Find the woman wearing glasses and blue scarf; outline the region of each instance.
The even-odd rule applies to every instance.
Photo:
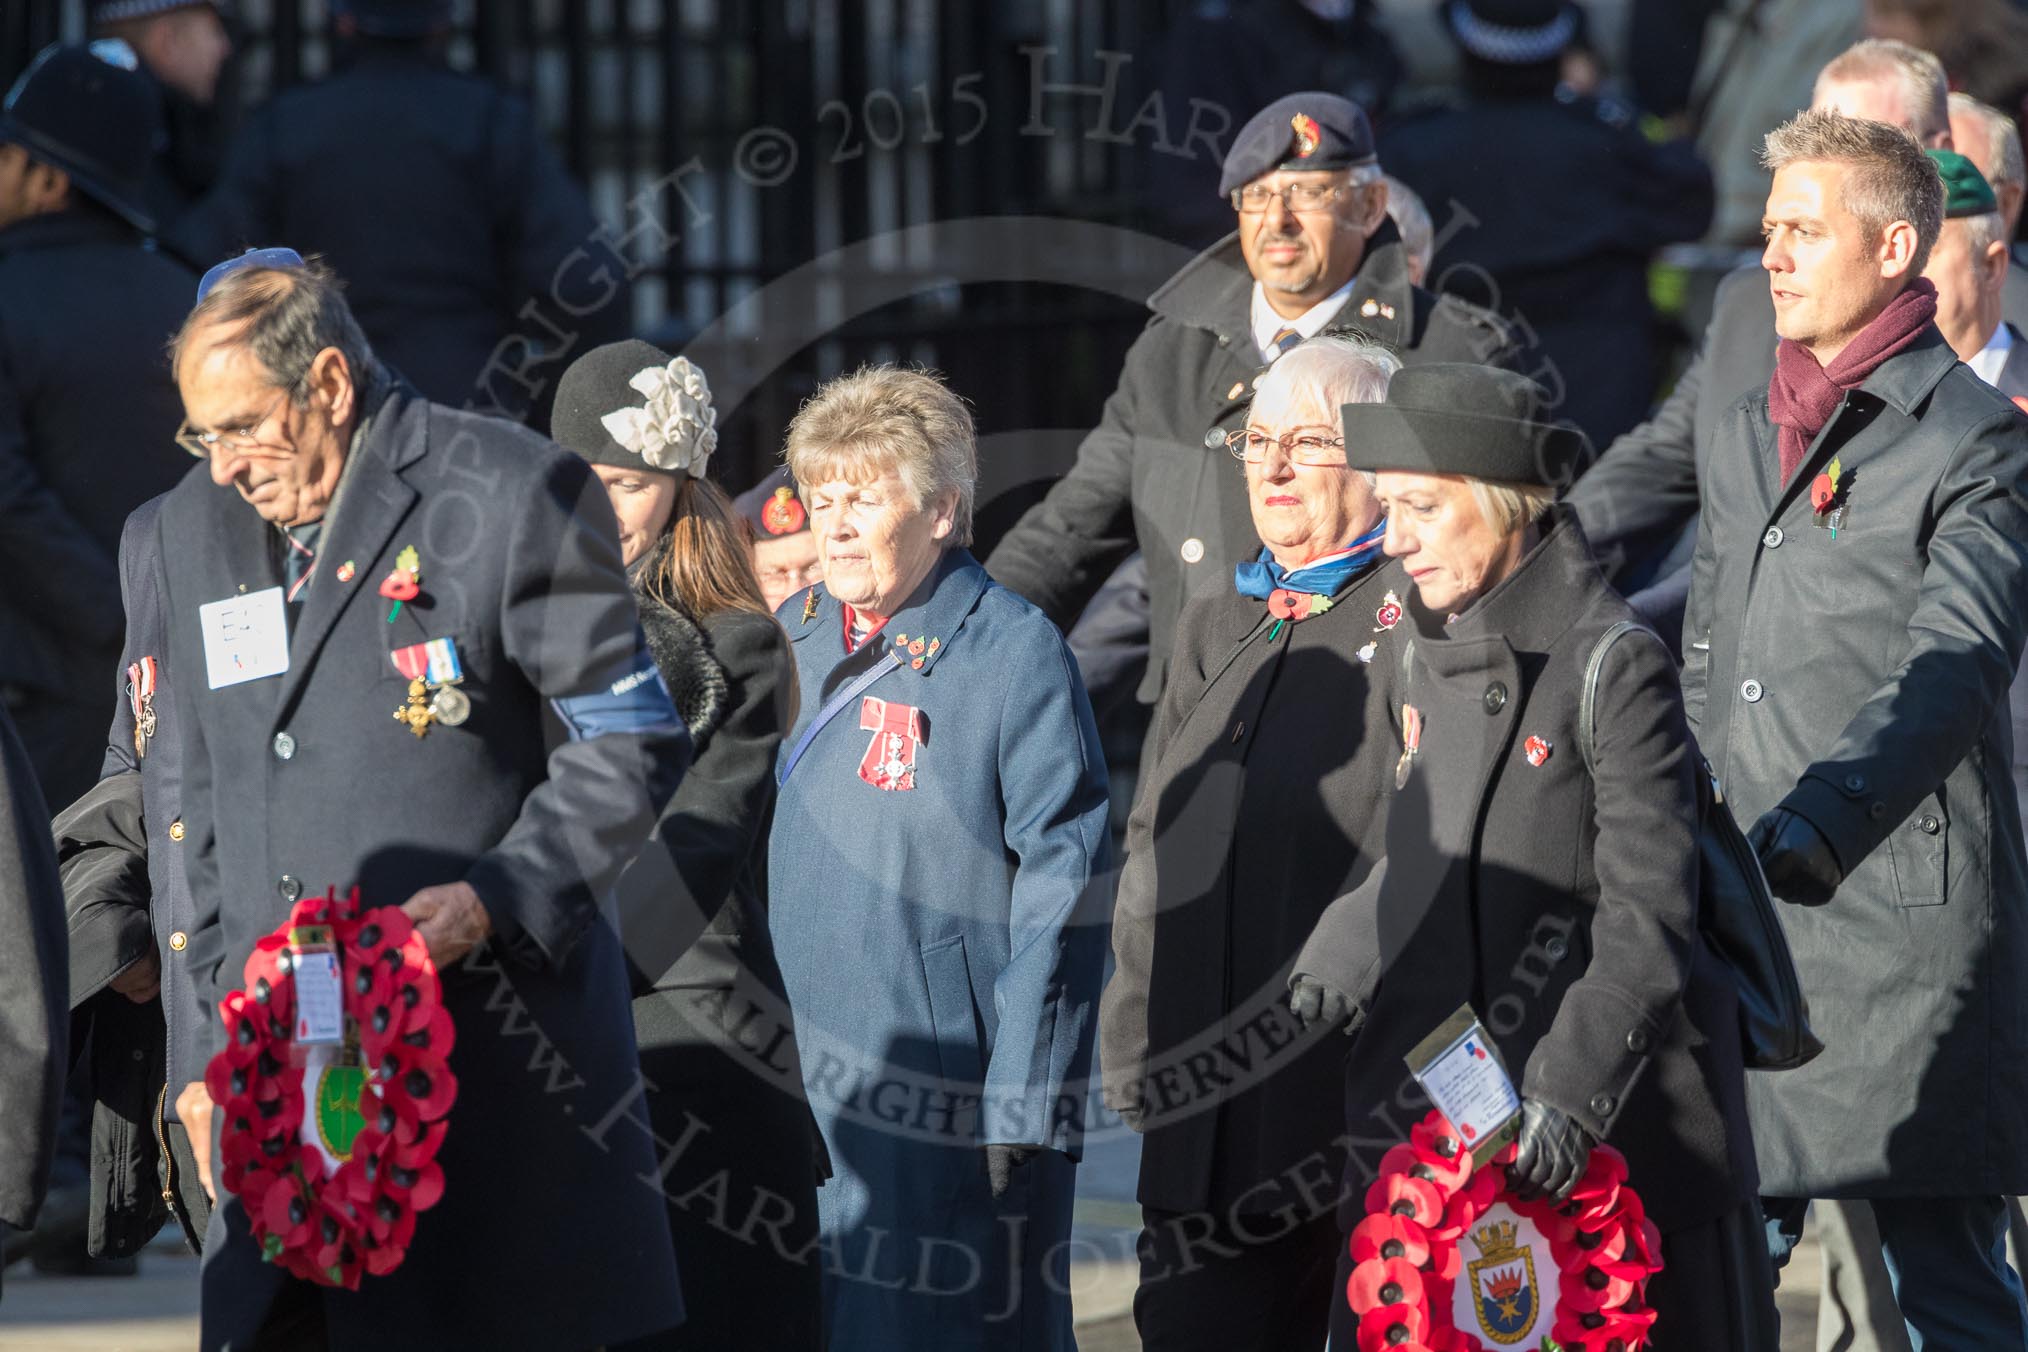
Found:
[[[1344,1037],[1334,1031],[1302,1032],[1285,996],[1291,964],[1329,903],[1355,886],[1374,865],[1378,810],[1398,752],[1384,730],[1388,692],[1400,669],[1408,578],[1381,553],[1384,524],[1368,476],[1347,468],[1340,406],[1381,401],[1400,362],[1386,349],[1360,339],[1322,335],[1293,348],[1260,379],[1245,428],[1227,442],[1243,466],[1251,516],[1264,548],[1236,567],[1231,587],[1207,592],[1185,609],[1152,742],[1149,777],[1133,814],[1112,936],[1118,967],[1101,1001],[1100,1054],[1107,1102],[1144,1135],[1139,1191],[1145,1219],[1136,1320],[1147,1349],[1322,1347],[1340,1238],[1333,1212],[1342,1156]]]

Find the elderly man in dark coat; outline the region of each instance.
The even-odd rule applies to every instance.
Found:
[[[318,1335],[336,1346],[581,1349],[669,1328],[682,1315],[670,1240],[639,1100],[625,956],[601,903],[677,784],[691,745],[648,653],[628,590],[608,499],[585,462],[508,423],[432,405],[384,377],[328,272],[265,252],[216,267],[175,344],[176,371],[194,446],[208,457],[163,503],[164,592],[184,763],[185,864],[196,909],[190,959],[208,1002],[239,987],[246,957],[307,892],[358,885],[366,905],[402,905],[442,974],[459,1092],[441,1146],[443,1199],[418,1219],[405,1262],[357,1290],[311,1287],[263,1261],[239,1197],[222,1197],[205,1242],[201,1340],[207,1349]],[[206,1086],[185,1086],[178,1106],[195,1139],[207,1133]],[[545,714],[561,723],[551,749]]]
[[[0,601],[0,683],[49,803],[68,804],[95,782],[104,748],[103,682],[119,651],[121,608],[115,554],[123,523],[134,507],[171,487],[188,465],[172,444],[180,412],[162,348],[188,309],[194,276],[145,244],[153,224],[142,202],[142,186],[158,125],[152,93],[140,76],[102,61],[81,47],[47,49],[15,85],[0,116],[0,560],[11,581]]]
[[[1100,1005],[1100,1056],[1107,1100],[1144,1135],[1138,1193],[1145,1212],[1135,1322],[1146,1352],[1322,1347],[1338,1250],[1337,1183],[1347,1164],[1342,1139],[1343,1039],[1321,1031],[1304,1036],[1283,995],[1292,963],[1328,905],[1360,882],[1377,859],[1377,816],[1396,753],[1381,728],[1405,630],[1397,630],[1407,578],[1380,555],[1380,510],[1367,478],[1346,467],[1337,411],[1346,403],[1379,401],[1399,360],[1375,344],[1325,334],[1298,346],[1263,377],[1237,445],[1262,548],[1223,592],[1207,593],[1186,607],[1135,814],[1112,927],[1117,968]]]
[[[1255,375],[1280,352],[1334,324],[1355,326],[1400,352],[1403,360],[1509,362],[1515,350],[1505,325],[1486,311],[1412,286],[1398,233],[1389,219],[1370,126],[1359,107],[1330,93],[1289,94],[1246,123],[1225,160],[1221,188],[1236,212],[1238,230],[1191,262],[1150,298],[1153,318],[1130,351],[1117,389],[1069,473],[1005,536],[986,563],[990,574],[1068,628],[1117,566],[1137,547],[1147,558],[1151,644],[1139,698],[1153,704],[1164,686],[1178,615],[1189,597],[1229,585],[1228,569],[1259,550],[1243,487],[1222,441],[1206,437],[1208,428],[1224,434],[1240,426]]]
[[[2006,399],[1961,365],[1934,324],[1935,288],[1919,274],[1941,227],[1944,193],[1934,164],[1911,139],[1886,125],[1809,112],[1769,135],[1768,269],[1782,341],[1769,389],[1738,402],[1699,454],[1700,510],[1685,676],[1689,713],[1779,897],[1805,993],[1828,1047],[1810,1066],[1749,1083],[1773,1253],[1785,1261],[1812,1196],[1871,1199],[1903,1315],[1918,1346],[2015,1347],[2028,1343],[2028,1308],[2004,1258],[2005,1196],[2028,1188],[2028,1012],[2015,977],[2028,963],[2028,877],[2011,774],[2005,700],[2023,646],[2028,565],[2028,425]],[[1885,220],[1858,217],[1846,202],[1880,203]]]
[[[4,710],[0,710],[0,1104],[0,1236],[33,1225],[50,1177],[66,1053],[66,987],[62,897],[47,829],[47,814],[23,748]]]

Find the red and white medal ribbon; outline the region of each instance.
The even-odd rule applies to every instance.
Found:
[[[858,775],[864,781],[886,791],[914,790],[917,747],[925,741],[924,721],[920,709],[867,696],[862,699],[861,728],[874,734],[858,768]]]

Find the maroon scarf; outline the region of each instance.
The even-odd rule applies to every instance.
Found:
[[[1897,295],[1824,369],[1803,345],[1784,338],[1778,344],[1775,370],[1769,388],[1769,413],[1778,430],[1778,451],[1781,483],[1786,484],[1806,457],[1809,448],[1837,408],[1844,393],[1861,385],[1883,362],[1909,347],[1934,318],[1938,294],[1930,280],[1919,278]]]

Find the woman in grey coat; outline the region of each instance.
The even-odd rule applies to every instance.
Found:
[[[784,730],[794,718],[796,687],[786,636],[763,606],[740,521],[722,492],[703,476],[716,439],[710,393],[701,369],[636,340],[595,348],[574,363],[560,380],[553,428],[559,442],[588,459],[610,495],[648,646],[696,747],[691,769],[659,820],[653,839],[617,885],[621,929],[635,988],[633,1011],[651,1127],[685,1294],[685,1324],[626,1348],[722,1352],[802,1352],[819,1347],[816,1191],[822,1155],[803,1093],[793,1025],[767,926],[764,895],[765,850],[774,802],[773,762]]]
[[[1527,378],[1482,367],[1434,365],[1397,374],[1385,403],[1344,408],[1349,463],[1377,471],[1376,491],[1389,513],[1385,549],[1410,575],[1415,635],[1391,726],[1373,728],[1401,751],[1390,773],[1384,861],[1295,961],[1297,998],[1311,981],[1347,996],[1361,1025],[1346,1067],[1351,1196],[1339,1219],[1348,1228],[1364,1216],[1365,1182],[1423,1109],[1403,1058],[1463,1004],[1472,1006],[1516,1079],[1523,1106],[1511,1184],[1525,1196],[1565,1197],[1601,1140],[1616,1146],[1661,1237],[1665,1268],[1647,1287],[1658,1345],[1712,1352],[1762,1348],[1773,1314],[1745,1109],[1736,991],[1699,934],[1697,764],[1670,655],[1650,631],[1629,632],[1607,649],[1597,678],[1591,754],[1581,747],[1582,690],[1601,636],[1633,614],[1606,584],[1573,517],[1550,507],[1548,489],[1582,446],[1576,433],[1540,423],[1540,393]],[[1357,1320],[1340,1297],[1333,1345],[1354,1346]],[[1503,1329],[1504,1340],[1534,1346],[1546,1329]],[[1534,1270],[1555,1272],[1553,1259],[1537,1254]],[[1341,1252],[1340,1293],[1352,1261]]]

